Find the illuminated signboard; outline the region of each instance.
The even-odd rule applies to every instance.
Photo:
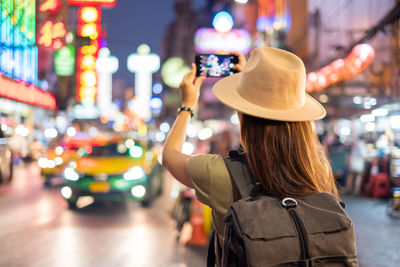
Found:
[[[77,67],[77,98],[78,100],[87,104],[91,104],[95,103],[97,95],[97,81],[98,79],[96,71],[96,61],[99,47],[98,46],[98,38],[100,37],[101,29],[99,22],[101,17],[101,9],[94,7],[80,7],[78,11],[78,19],[79,23],[78,28],[78,36],[89,37],[91,40],[91,44],[83,47],[78,50]]]
[[[135,102],[135,111],[143,120],[147,121],[151,119],[151,113],[150,104],[152,93],[152,74],[159,70],[160,64],[160,57],[154,53],[150,53],[150,49],[148,45],[142,43],[137,49],[137,53],[133,53],[128,56],[127,63],[128,70],[133,73],[135,73],[135,96],[138,98]]]
[[[100,23],[101,19],[101,13],[99,8],[91,7],[83,7],[78,10],[78,20],[80,24],[91,23]]]
[[[98,73],[98,91],[97,104],[101,115],[106,116],[113,112],[112,103],[112,74],[116,72],[119,67],[119,63],[118,59],[114,56],[110,56],[110,49],[104,47],[99,50],[98,54],[98,58],[96,62],[96,69]]]
[[[48,12],[54,13],[58,11],[61,7],[62,5],[60,1],[61,0],[45,0],[39,7],[39,11],[45,12],[49,11]]]
[[[42,2],[41,3],[38,8],[41,13],[38,18],[45,16],[46,19],[44,21],[39,19],[39,23],[38,28],[39,28],[38,35],[38,44],[47,48],[51,48],[56,50],[61,48],[64,44],[64,39],[67,34],[66,26],[65,26],[64,22],[57,19],[59,14],[58,13],[62,6],[61,0],[38,0]]]
[[[28,104],[34,105],[42,107],[49,109],[56,109],[56,101],[54,97],[51,93],[44,91],[32,84],[27,85],[24,81],[14,81],[9,79],[5,77],[0,74],[0,96]]]
[[[17,80],[23,80],[29,83],[37,83],[37,71],[38,53],[37,48],[35,45],[35,1],[15,0],[1,0],[0,7],[0,72],[4,75]]]
[[[225,53],[234,51],[238,51],[245,54],[250,50],[251,42],[251,38],[249,33],[245,30],[237,29],[233,29],[228,32],[224,33],[217,32],[216,30],[209,28],[201,28],[195,32],[195,48],[197,52],[204,53]]]
[[[56,109],[56,102],[54,96],[50,93],[42,90],[36,86],[38,82],[37,76],[38,58],[38,52],[35,43],[35,27],[36,5],[35,0],[1,0],[0,5],[0,96],[21,102],[50,109]]]
[[[40,36],[38,40],[38,44],[42,45],[48,48],[60,49],[63,45],[61,38],[64,38],[67,34],[64,23],[60,22],[58,22],[54,23],[48,20],[44,24],[41,28],[40,31]]]
[[[55,70],[57,76],[69,76],[73,74],[74,73],[75,61],[75,49],[73,45],[69,45],[63,47],[55,52],[54,58],[54,62]]]
[[[287,0],[258,0],[258,9],[257,26],[257,30],[261,32],[266,31],[281,30],[285,30],[291,25],[290,17],[287,10]]]
[[[114,7],[117,1],[118,0],[68,0],[68,4],[70,5],[85,6],[91,6],[108,7]]]

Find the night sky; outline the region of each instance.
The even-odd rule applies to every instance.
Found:
[[[119,60],[119,71],[113,75],[114,79],[119,78],[123,78],[129,86],[133,86],[133,74],[128,71],[126,65],[126,60],[128,55],[136,51],[137,47],[143,43],[147,43],[150,47],[152,52],[161,53],[161,44],[167,25],[175,19],[175,15],[173,7],[175,0],[118,0],[116,6],[110,9],[103,9],[102,16],[102,20],[107,32],[107,43],[112,55],[117,56]],[[204,0],[193,0],[192,2],[195,8],[203,6]]]

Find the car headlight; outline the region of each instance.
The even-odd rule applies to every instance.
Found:
[[[73,168],[69,167],[67,167],[66,169],[65,167],[64,174],[64,178],[71,181],[77,181],[79,179],[79,175]]]
[[[143,170],[140,166],[136,166],[132,168],[131,169],[124,173],[123,178],[128,181],[133,180],[141,179],[145,174]]]
[[[40,168],[54,168],[56,166],[56,162],[52,160],[50,160],[46,158],[43,157],[38,160],[38,164]]]
[[[54,161],[57,166],[62,164],[63,163],[63,159],[60,157],[56,157],[54,160]]]
[[[140,185],[139,185],[132,187],[131,192],[131,193],[134,197],[141,198],[146,194],[146,190],[144,186]]]

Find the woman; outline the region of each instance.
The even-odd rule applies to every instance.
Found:
[[[331,170],[315,133],[312,128],[311,121],[323,118],[326,113],[323,107],[305,92],[305,69],[301,60],[295,55],[283,50],[264,47],[255,49],[246,64],[243,55],[239,54],[239,63],[234,67],[240,72],[220,80],[214,85],[213,92],[221,102],[237,111],[240,121],[240,137],[243,149],[247,156],[252,173],[268,194],[275,197],[305,196],[315,192],[327,192],[337,194]],[[163,156],[163,164],[178,181],[196,190],[196,194],[199,200],[212,208],[215,227],[219,238],[223,238],[224,223],[222,219],[230,205],[239,198],[237,189],[233,186],[223,159],[219,156],[207,154],[191,156],[180,153],[186,134],[186,128],[191,116],[191,112],[196,106],[203,77],[195,77],[195,65],[192,65],[192,71],[185,76],[180,86],[182,97],[182,107],[178,112],[177,118],[164,145]]]

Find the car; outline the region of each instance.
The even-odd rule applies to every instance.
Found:
[[[61,177],[65,168],[67,167],[68,162],[77,160],[83,154],[85,150],[92,149],[91,147],[98,145],[106,144],[106,139],[99,137],[99,136],[94,138],[87,134],[88,133],[78,132],[75,136],[71,137],[67,136],[63,138],[61,142],[56,143],[52,144],[52,148],[48,149],[44,157],[39,158],[37,162],[40,169],[41,177],[45,187],[51,186],[53,178]]]
[[[69,208],[73,209],[77,208],[77,202],[80,197],[87,196],[92,197],[94,201],[105,201],[118,202],[127,200],[140,201],[141,205],[145,207],[150,206],[155,199],[162,193],[162,167],[158,161],[156,152],[147,149],[146,145],[138,140],[127,139],[117,142],[112,142],[105,145],[91,147],[88,152],[75,162],[71,162],[64,172],[65,185],[61,189],[61,195],[67,200]]]
[[[74,148],[66,149],[62,146],[58,146],[53,149],[49,149],[46,153],[45,157],[39,158],[37,162],[40,169],[41,178],[45,186],[50,186],[52,179],[58,177],[62,177],[63,171],[66,166],[64,165],[70,161],[75,160],[79,158],[78,149]]]
[[[0,184],[9,182],[12,180],[13,172],[13,162],[12,151],[8,143],[8,141],[3,131],[0,128]]]

